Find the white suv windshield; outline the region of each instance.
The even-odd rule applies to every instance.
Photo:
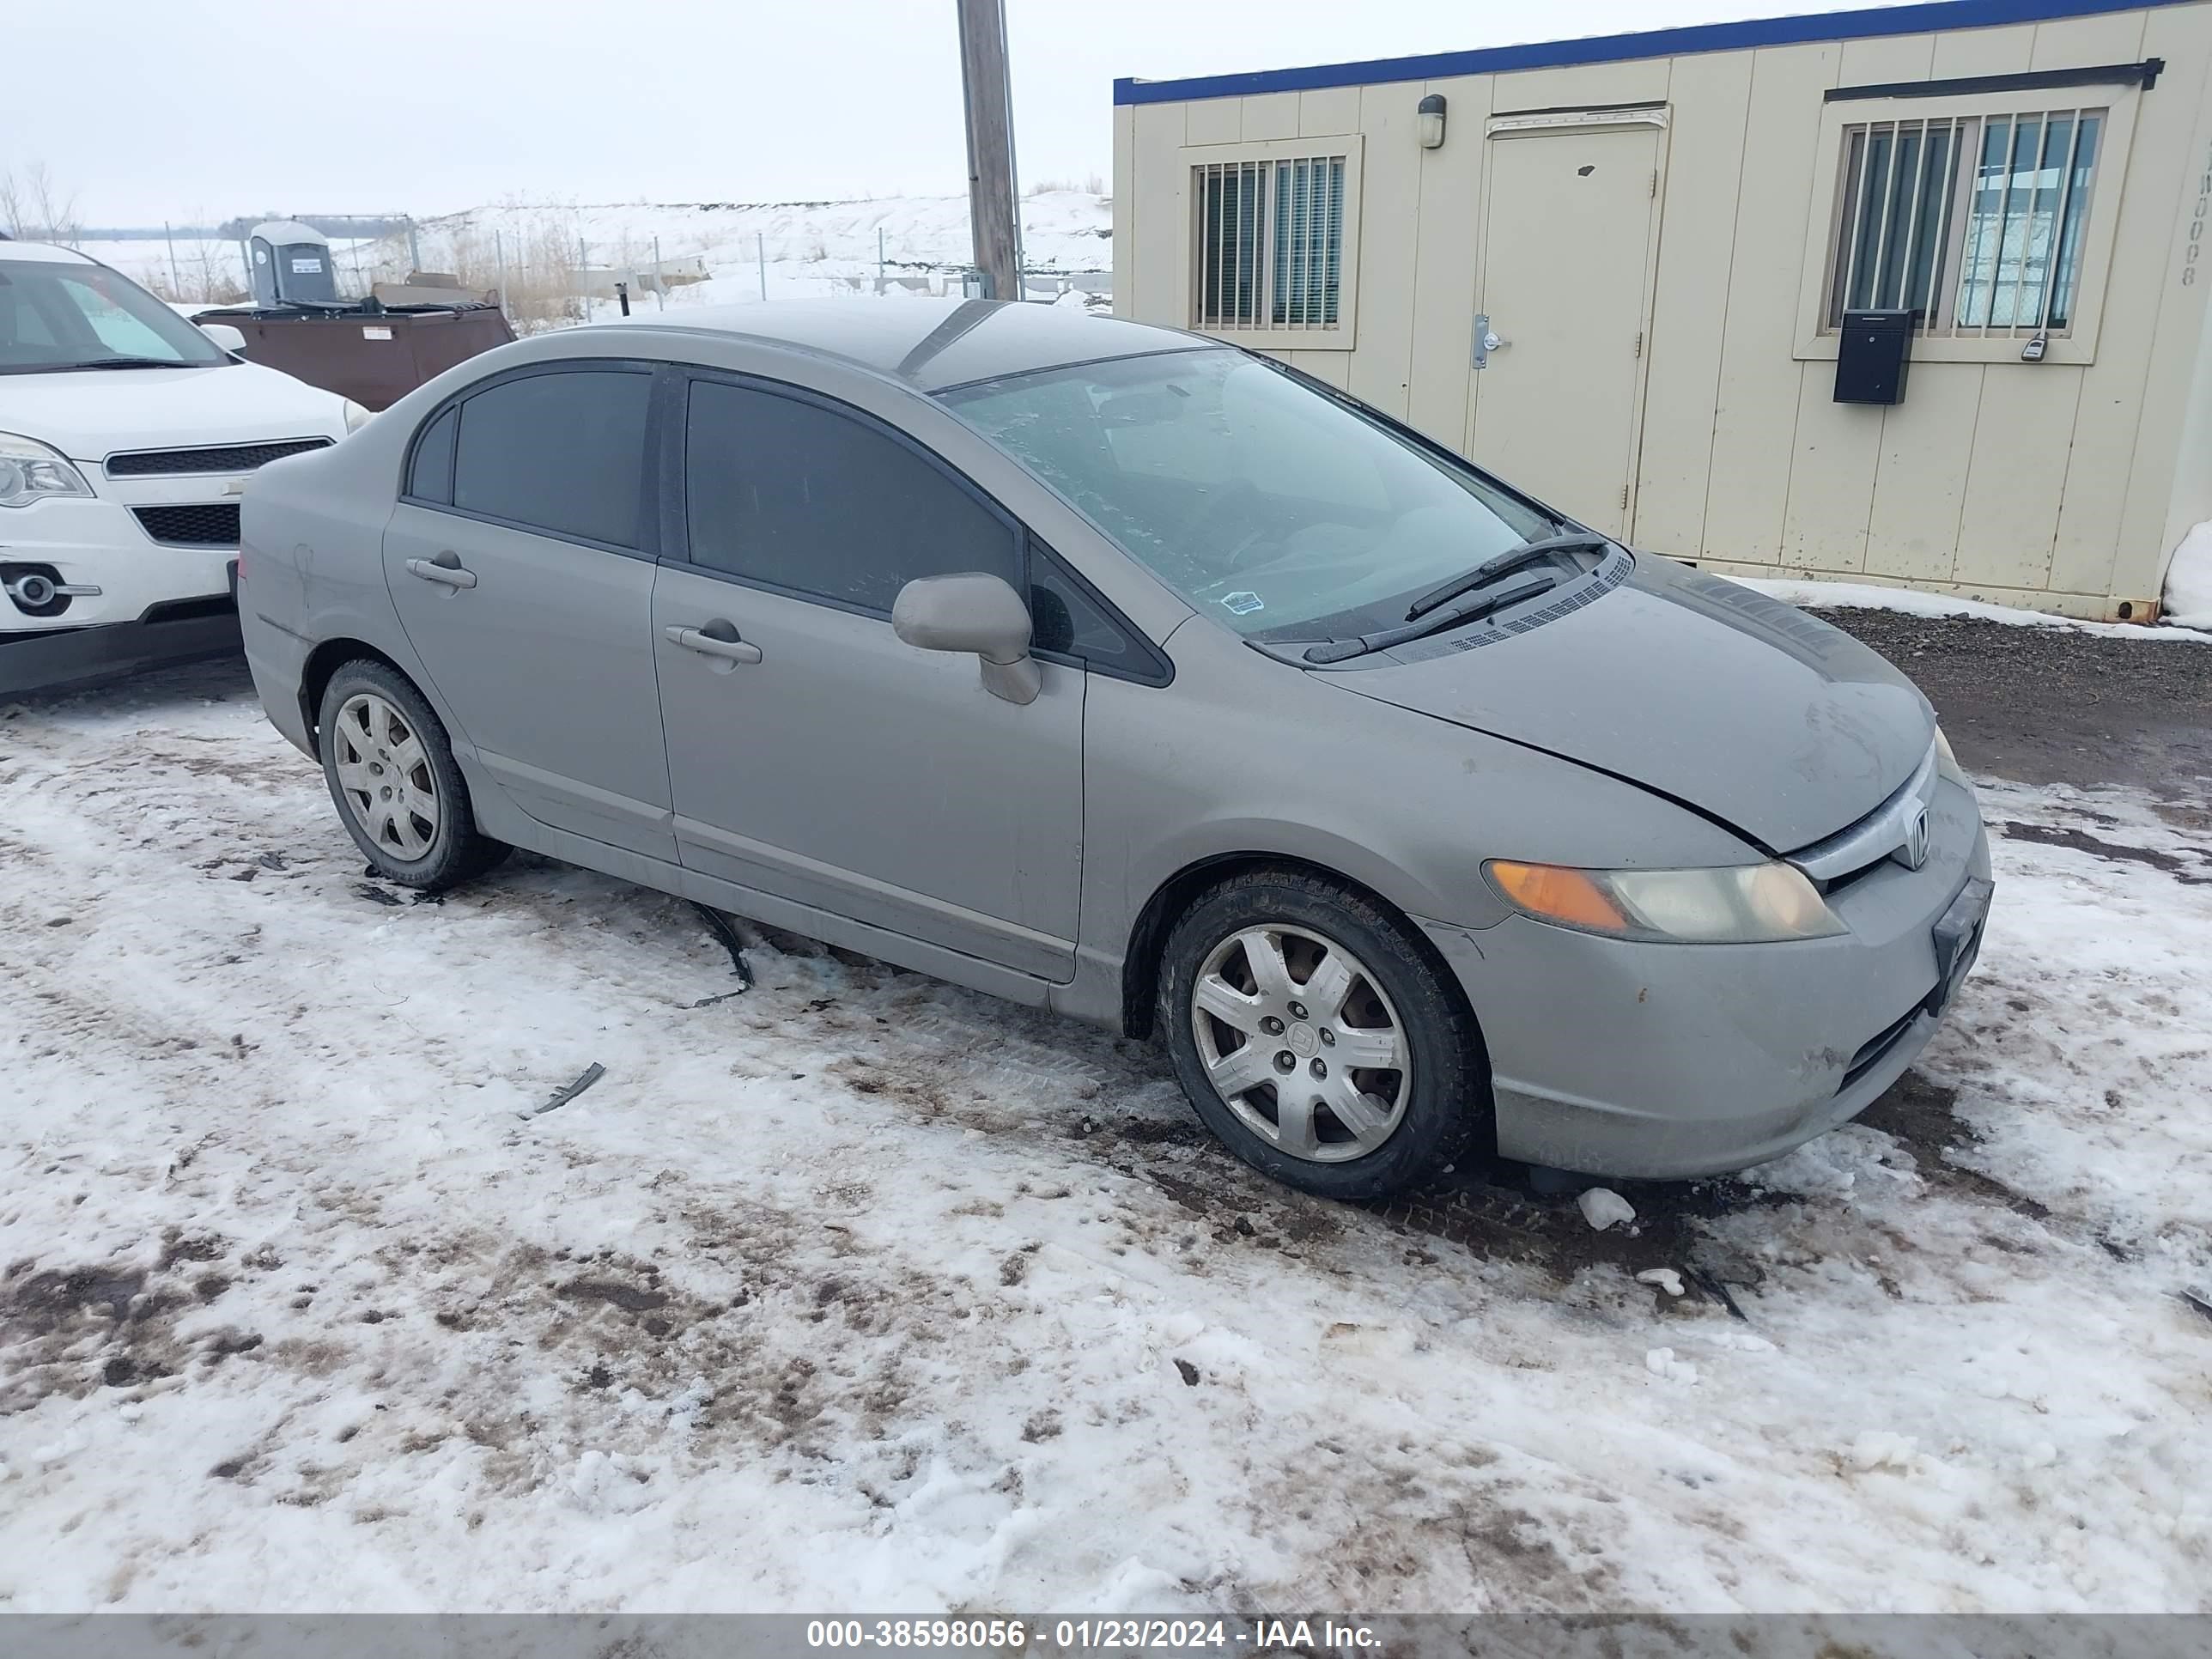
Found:
[[[1409,599],[1496,555],[1559,529],[1554,520],[1481,478],[1243,351],[1200,349],[1042,371],[953,389],[940,396],[965,419],[1031,470],[1184,598],[1249,638],[1278,641],[1341,637],[1404,620]]]
[[[0,374],[53,372],[77,368],[148,366],[210,367],[231,361],[203,332],[118,273],[97,264],[0,258]]]

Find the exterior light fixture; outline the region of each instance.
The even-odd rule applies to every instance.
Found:
[[[1431,94],[1422,98],[1418,106],[1419,142],[1422,148],[1432,150],[1440,148],[1444,142],[1447,100],[1442,94]]]

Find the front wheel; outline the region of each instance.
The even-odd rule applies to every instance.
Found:
[[[378,660],[363,659],[346,663],[333,675],[324,693],[319,714],[320,749],[328,789],[349,833],[380,876],[400,884],[436,892],[471,878],[498,862],[511,849],[477,833],[467,791],[442,725],[417,690],[399,672]]]
[[[1206,1125],[1238,1157],[1284,1183],[1325,1197],[1362,1200],[1396,1193],[1436,1172],[1461,1150],[1488,1114],[1487,1073],[1470,1017],[1406,924],[1360,892],[1320,878],[1288,872],[1260,872],[1232,878],[1200,897],[1173,928],[1164,952],[1160,1015],[1181,1085]]]

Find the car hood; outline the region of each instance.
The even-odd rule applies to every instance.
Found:
[[[1934,714],[1918,689],[1878,654],[1831,625],[1750,588],[1642,554],[1628,580],[1600,599],[1552,622],[1483,646],[1411,661],[1386,658],[1326,677],[1344,690],[1531,746],[1622,777],[1704,811],[1773,852],[1790,852],[1836,832],[1871,811],[1911,776],[1932,742]]]
[[[217,366],[0,375],[0,429],[46,443],[73,460],[96,463],[117,451],[218,445],[306,436],[343,437],[343,402],[337,395],[261,365],[234,363]]]

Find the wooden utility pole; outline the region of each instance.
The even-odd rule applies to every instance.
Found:
[[[985,278],[988,297],[1012,301],[1022,298],[1018,199],[1013,148],[1010,84],[1002,0],[957,0],[965,107],[974,263]]]

